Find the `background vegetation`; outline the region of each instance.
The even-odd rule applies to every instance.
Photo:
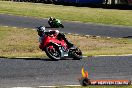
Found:
[[[87,22],[98,23],[102,24],[106,24],[119,25],[132,26],[132,11],[130,10],[124,10],[108,9],[98,8],[80,7],[69,6],[55,5],[50,4],[34,3],[17,2],[1,1],[0,2],[0,13],[9,14],[19,15],[26,16],[30,16],[42,18],[49,18],[51,16],[58,18],[62,20],[74,21]]]

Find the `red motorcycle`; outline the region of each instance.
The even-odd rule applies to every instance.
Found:
[[[79,60],[82,59],[82,54],[81,50],[77,47],[73,46],[75,47],[69,48],[68,47],[66,43],[63,39],[59,39],[58,41],[57,36],[52,34],[53,35],[50,34],[46,35],[45,33],[43,40],[43,44],[41,45],[40,46],[43,52],[44,50],[45,52],[49,58],[51,58],[53,60],[59,60],[67,57],[72,58],[75,60]]]

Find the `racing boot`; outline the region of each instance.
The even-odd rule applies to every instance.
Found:
[[[72,48],[74,45],[70,42],[69,41],[67,42],[68,48]]]
[[[63,33],[60,33],[59,32],[58,37],[63,39],[66,43],[68,46],[68,48],[70,48],[74,46],[71,42],[68,41],[68,40]]]

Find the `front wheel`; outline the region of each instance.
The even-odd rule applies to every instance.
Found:
[[[60,60],[61,58],[61,54],[58,46],[54,44],[48,44],[50,45],[46,46],[45,51],[46,55],[53,60]]]
[[[71,49],[72,55],[73,60],[78,60],[82,59],[82,54],[81,50],[77,47],[76,48],[72,50]]]
[[[64,28],[63,24],[60,24],[60,27]]]

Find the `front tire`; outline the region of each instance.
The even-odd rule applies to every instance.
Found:
[[[57,60],[56,61],[61,59],[61,54],[59,48],[60,47],[54,44],[49,44],[49,45],[45,47],[45,52],[47,56],[53,60]]]
[[[60,27],[64,28],[63,24],[60,24]]]
[[[80,49],[78,48],[74,48],[76,49],[72,50],[72,54],[73,60],[78,60],[82,59],[82,53]]]

